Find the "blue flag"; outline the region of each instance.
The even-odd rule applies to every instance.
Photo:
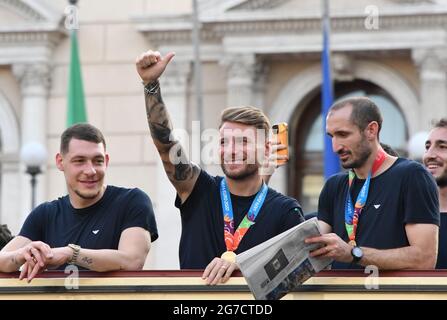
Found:
[[[323,14],[323,47],[321,59],[322,67],[322,113],[323,125],[324,147],[323,157],[324,171],[324,178],[327,179],[332,175],[340,171],[340,167],[338,155],[332,151],[332,140],[326,133],[326,119],[328,111],[333,103],[333,90],[331,73],[330,52],[329,44],[330,22],[328,14],[327,5],[324,8],[325,12]]]

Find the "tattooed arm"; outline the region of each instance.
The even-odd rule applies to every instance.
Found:
[[[111,249],[91,249],[81,248],[74,263],[79,266],[98,272],[120,270],[142,270],[151,245],[151,239],[148,231],[140,227],[131,227],[122,231],[117,250]],[[66,246],[52,249],[53,256],[47,265],[50,269],[58,267],[69,262],[73,256],[74,252],[70,247]]]
[[[163,57],[159,52],[147,51],[137,58],[136,63],[137,70],[145,86],[145,99],[147,118],[152,138],[161,158],[164,168],[169,179],[175,188],[182,202],[186,201],[192,191],[200,173],[200,168],[190,162],[179,142],[173,138],[171,134],[173,129],[172,123],[166,107],[162,99],[161,92],[159,86],[158,79],[164,71],[167,65],[174,56],[172,52]]]
[[[75,264],[91,270],[99,272],[117,270],[140,270],[144,267],[145,260],[150,249],[151,243],[150,235],[148,231],[140,227],[132,227],[124,230],[121,235],[117,250],[109,249],[87,249],[81,248],[77,257]],[[69,259],[72,257],[73,253],[72,249],[68,248]],[[65,251],[68,247],[64,247]]]

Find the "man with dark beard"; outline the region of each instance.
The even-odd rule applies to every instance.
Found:
[[[432,174],[436,181],[438,188],[440,211],[440,218],[441,220],[439,232],[438,257],[436,267],[438,269],[447,269],[447,119],[442,119],[436,123],[430,133],[425,144],[425,153],[423,157],[423,162],[429,172]]]
[[[306,239],[307,243],[322,243],[326,246],[312,252],[312,256],[334,258],[333,268],[358,268],[362,266],[374,265],[380,269],[430,269],[435,267],[438,239],[439,213],[438,198],[434,179],[419,163],[402,158],[393,157],[385,153],[379,142],[379,134],[382,124],[382,117],[377,106],[368,98],[361,97],[346,99],[332,106],[327,116],[326,129],[327,133],[332,139],[333,150],[339,155],[342,165],[348,172],[337,174],[328,179],[320,195],[318,215],[323,236]]]
[[[127,270],[138,270],[142,269],[152,241],[156,241],[158,234],[154,214],[149,197],[138,188],[128,189],[104,184],[104,180],[110,157],[106,152],[106,144],[102,133],[93,126],[85,123],[75,125],[65,130],[61,137],[60,151],[56,156],[56,167],[64,173],[68,194],[56,200],[44,203],[35,208],[27,218],[19,234],[4,247],[0,254],[0,272],[15,272],[22,266],[20,279],[26,278],[30,282],[36,274],[48,268],[63,268],[69,263],[83,268],[98,271]]]
[[[267,158],[270,150],[269,136],[270,124],[267,118],[259,109],[252,107],[239,107],[226,109],[222,112],[219,134],[221,167],[226,177],[212,176],[188,160],[179,142],[170,138],[173,129],[168,113],[161,96],[159,78],[174,55],[170,53],[163,57],[159,52],[147,51],[137,58],[136,64],[137,70],[144,84],[146,108],[151,135],[162,160],[167,175],[177,192],[176,206],[181,210],[182,231],[179,250],[180,265],[181,269],[205,269],[202,278],[211,285],[227,281],[237,266],[234,259],[237,254],[253,247],[304,221],[301,209],[296,200],[285,196],[267,187],[259,170],[263,158]]]

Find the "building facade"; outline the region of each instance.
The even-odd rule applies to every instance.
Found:
[[[80,50],[89,121],[105,133],[111,160],[107,183],[142,188],[153,200],[161,238],[155,242],[147,263],[147,268],[178,269],[178,243],[180,235],[180,216],[174,205],[175,191],[166,177],[148,132],[141,84],[134,67],[135,57],[151,47],[162,52],[175,51],[176,55],[161,81],[164,100],[171,113],[175,127],[191,131],[193,121],[198,119],[194,88],[191,0],[132,0],[126,1],[80,0],[78,13]],[[322,135],[320,108],[321,65],[320,58],[322,46],[320,1],[311,0],[199,0],[202,78],[204,103],[201,129],[218,128],[218,115],[226,106],[253,105],[263,108],[273,123],[289,122],[291,151],[289,164],[275,173],[271,183],[276,189],[298,198],[307,212],[315,210],[322,183]],[[368,95],[378,103],[384,115],[384,125],[380,138],[405,156],[408,139],[416,133],[428,129],[432,120],[447,115],[447,1],[389,0],[331,0],[331,41],[334,84],[336,99],[352,95]],[[0,0],[0,223],[7,223],[16,234],[30,209],[30,182],[19,156],[21,147],[32,140],[45,144],[49,155],[43,174],[38,177],[37,201],[51,200],[66,193],[64,178],[53,163],[61,132],[65,129],[66,97],[70,46],[64,13],[67,7],[66,0]],[[219,167],[207,166],[210,173],[219,174]]]

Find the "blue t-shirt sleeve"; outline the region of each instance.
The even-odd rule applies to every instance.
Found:
[[[154,242],[158,237],[158,233],[157,226],[153,209],[152,203],[148,195],[141,190],[137,188],[132,190],[132,196],[129,202],[129,206],[125,216],[125,221],[123,222],[121,232],[128,228],[135,227],[140,227],[144,229],[149,231],[151,236],[151,241]]]
[[[29,214],[24,223],[18,235],[28,238],[32,241],[42,241],[44,237],[45,216],[46,208],[47,203],[43,203],[37,207]]]
[[[209,175],[205,170],[201,170],[198,178],[189,197],[182,203],[180,198],[177,193],[175,201],[175,206],[180,209],[181,214],[185,217],[185,213],[193,212],[196,205],[201,201],[203,201],[203,198],[208,196],[211,189],[213,191],[213,186],[216,182],[216,178]]]
[[[429,172],[420,165],[416,166],[409,171],[408,180],[405,184],[404,192],[403,192],[405,207],[405,223],[422,223],[435,224],[439,226],[440,222],[439,203],[437,187],[435,181]]]

